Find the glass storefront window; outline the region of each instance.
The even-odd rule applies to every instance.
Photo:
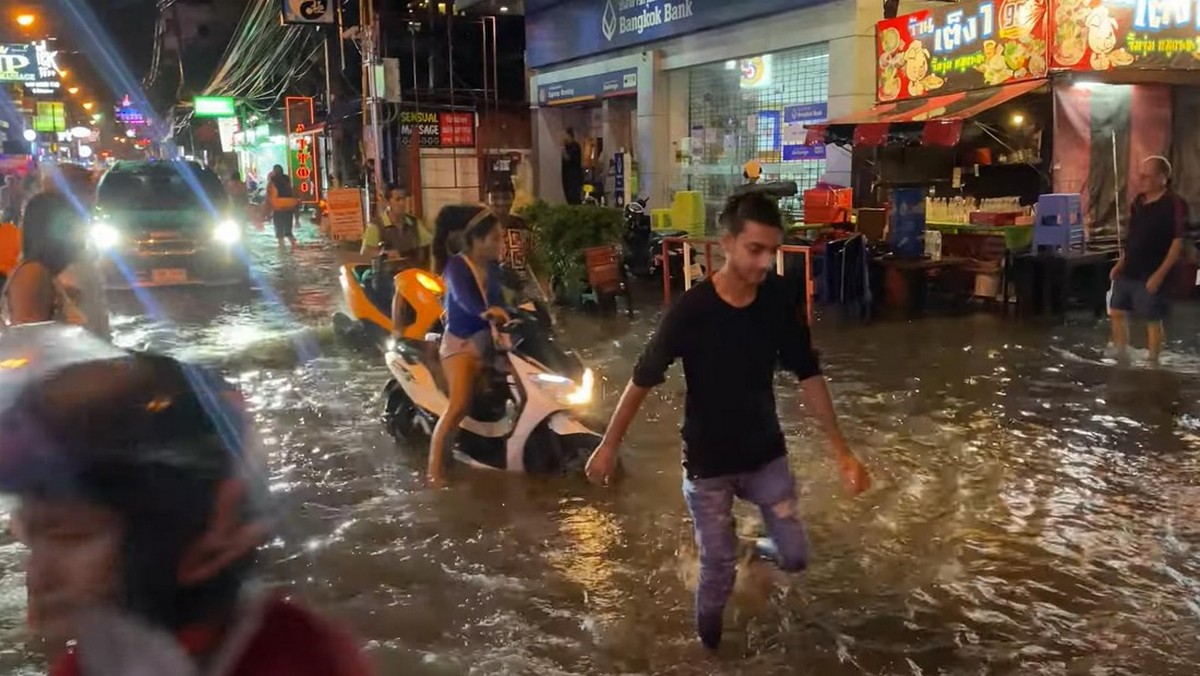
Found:
[[[764,180],[795,180],[801,192],[814,186],[825,172],[826,163],[821,153],[799,147],[804,141],[801,121],[816,122],[828,97],[829,65],[828,43],[821,43],[790,50],[689,68],[689,136],[680,155],[680,187],[701,192],[710,209],[718,208],[734,187],[744,182],[742,166],[754,159],[762,166]],[[798,196],[780,201],[781,208],[798,220],[802,214],[802,199]]]

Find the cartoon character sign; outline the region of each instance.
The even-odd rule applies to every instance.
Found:
[[[908,94],[912,97],[919,97],[930,91],[940,88],[944,84],[944,80],[935,74],[930,73],[929,64],[930,52],[920,40],[914,40],[908,47],[904,54],[904,72],[908,82]]]
[[[1116,32],[1118,28],[1118,21],[1111,16],[1108,9],[1103,6],[1097,6],[1090,11],[1086,20],[1088,46],[1092,52],[1090,62],[1092,69],[1098,71],[1107,70],[1115,66],[1126,66],[1134,63],[1134,58],[1125,48],[1115,49],[1117,42]]]

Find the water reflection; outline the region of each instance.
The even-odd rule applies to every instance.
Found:
[[[312,244],[291,258],[257,242],[259,269],[283,303],[261,293],[162,292],[154,294],[159,314],[147,317],[135,296],[117,300],[116,339],[221,364],[245,392],[270,456],[270,481],[282,515],[280,539],[268,550],[266,575],[349,620],[379,659],[382,674],[782,673],[844,674],[1077,673],[1195,674],[1200,668],[1200,489],[1194,484],[1200,465],[1200,321],[1187,308],[1173,321],[1170,353],[1159,370],[1107,366],[1099,349],[1105,327],[1090,322],[1057,327],[1015,324],[989,316],[867,326],[820,323],[817,338],[850,439],[872,468],[877,488],[857,501],[843,497],[821,436],[806,419],[794,387],[781,387],[779,400],[814,547],[813,567],[801,576],[781,579],[750,568],[729,623],[728,651],[714,661],[700,654],[690,633],[689,530],[681,497],[677,430],[684,386],[678,374],[652,396],[625,449],[631,476],[615,490],[596,490],[578,481],[533,481],[489,473],[459,472],[449,490],[429,491],[421,483],[422,449],[396,447],[378,425],[378,393],[387,376],[379,359],[337,346],[327,326],[337,299],[335,252]],[[611,409],[652,324],[653,309],[635,321],[563,316],[562,331],[602,375],[601,415]],[[6,537],[0,539],[0,673],[39,673],[38,662],[20,638],[24,612],[17,547]]]

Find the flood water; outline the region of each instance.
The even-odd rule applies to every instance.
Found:
[[[272,486],[282,517],[279,537],[266,554],[265,576],[351,624],[386,674],[1196,674],[1200,667],[1200,323],[1187,307],[1172,325],[1171,353],[1162,369],[1116,368],[1099,362],[1105,324],[1084,317],[1062,325],[1021,324],[988,315],[858,327],[822,320],[814,330],[846,432],[874,475],[875,488],[857,500],[844,497],[821,436],[802,414],[790,377],[781,377],[780,406],[813,544],[813,565],[802,575],[772,579],[762,565],[751,569],[727,618],[726,645],[716,659],[703,655],[691,631],[689,526],[680,493],[678,427],[684,387],[679,373],[651,396],[625,447],[628,480],[606,491],[575,480],[545,481],[458,470],[447,490],[431,491],[420,481],[424,449],[398,447],[381,431],[378,395],[387,377],[381,359],[335,344],[328,321],[338,304],[335,252],[315,242],[282,257],[267,242],[255,241],[258,269],[270,292],[165,291],[113,298],[117,342],[216,363],[246,391],[269,452]],[[603,376],[599,415],[609,413],[658,312],[650,298],[635,321],[564,316],[564,335]],[[24,643],[20,549],[6,535],[0,545],[0,673],[43,673],[45,667]]]

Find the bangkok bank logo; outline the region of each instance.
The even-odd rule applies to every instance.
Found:
[[[612,0],[606,0],[606,4],[602,19],[602,31],[607,41],[611,41],[618,27],[618,18],[616,10]]]

